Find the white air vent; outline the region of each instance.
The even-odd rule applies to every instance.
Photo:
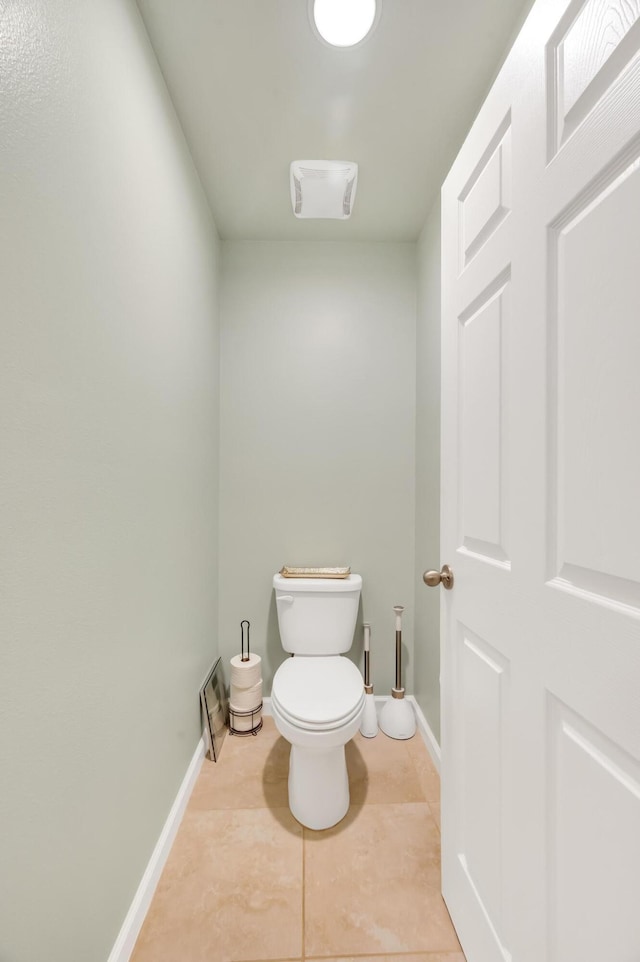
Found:
[[[292,161],[290,172],[291,200],[295,216],[301,218],[322,218],[345,219],[350,218],[355,197],[357,181],[357,164],[351,162],[314,160]]]

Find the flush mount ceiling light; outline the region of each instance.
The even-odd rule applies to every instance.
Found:
[[[290,184],[292,205],[295,216],[299,218],[319,218],[348,219],[351,214],[356,191],[358,166],[352,162],[317,160],[293,161],[290,168]]]
[[[312,15],[312,21],[321,38],[329,44],[338,47],[351,47],[359,43],[370,33],[379,12],[380,0],[344,0],[310,0],[310,7]]]

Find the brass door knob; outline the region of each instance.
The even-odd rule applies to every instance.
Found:
[[[442,584],[445,589],[449,589],[453,588],[454,578],[453,572],[449,565],[442,565],[441,571],[431,570],[424,572],[423,579],[426,585],[433,587]]]

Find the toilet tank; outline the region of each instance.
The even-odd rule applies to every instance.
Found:
[[[281,641],[285,651],[301,655],[332,655],[346,653],[351,648],[357,617],[362,578],[357,574],[351,574],[347,579],[325,579],[285,578],[277,573],[273,580]]]

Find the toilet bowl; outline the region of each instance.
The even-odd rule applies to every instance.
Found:
[[[289,805],[294,817],[307,828],[319,830],[333,826],[345,816],[349,807],[349,789],[344,746],[358,731],[365,703],[365,696],[362,677],[356,666],[342,655],[351,648],[362,581],[359,575],[352,575],[347,579],[286,579],[276,574],[274,581],[279,626],[283,648],[294,656],[283,663],[275,673],[272,689],[272,713],[279,732],[291,745],[289,773]]]
[[[306,827],[318,830],[332,827],[345,816],[349,807],[349,789],[344,746],[358,732],[365,702],[362,678],[354,663],[341,656],[295,656],[281,665],[274,678],[272,690],[272,713],[279,732],[291,745],[288,788],[290,809],[295,818]]]

